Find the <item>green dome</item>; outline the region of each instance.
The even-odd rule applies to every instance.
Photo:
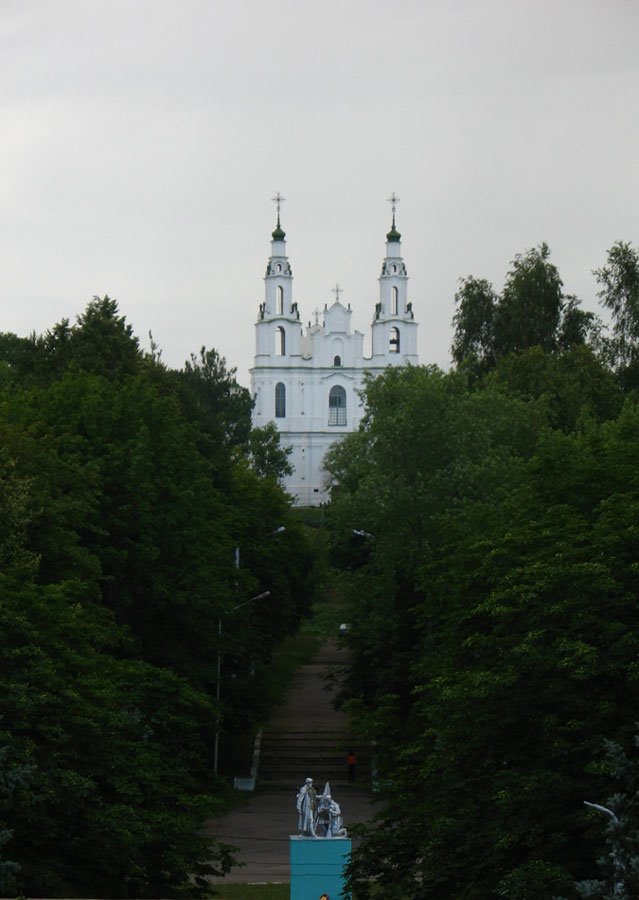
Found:
[[[399,242],[401,238],[401,235],[396,229],[394,221],[391,229],[386,236],[388,242]]]
[[[276,227],[272,234],[272,239],[276,241],[283,241],[285,238],[285,233],[280,225],[279,219],[278,217],[278,222]]]

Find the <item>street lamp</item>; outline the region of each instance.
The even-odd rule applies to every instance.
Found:
[[[218,719],[214,742],[214,775],[217,776],[218,772],[219,748],[219,723],[221,683],[222,643],[222,616],[218,616],[218,642],[217,665],[217,674],[216,695]],[[264,599],[270,595],[271,591],[265,591],[231,608],[227,614],[230,614],[245,606],[258,600]]]
[[[218,718],[218,724],[216,730],[214,742],[214,773],[216,777],[218,773],[219,753],[219,738],[220,734],[219,727],[221,681],[222,647],[222,616],[218,616],[218,639],[216,695]],[[231,608],[226,614],[230,614],[247,605],[270,596],[270,591],[265,591]],[[286,531],[286,526],[280,525],[264,536],[268,537],[280,534]],[[240,569],[240,547],[236,546],[234,550],[234,560],[236,569]]]
[[[616,836],[612,842],[613,878],[613,895],[616,897],[623,897],[625,893],[624,864],[620,857],[618,842]],[[583,801],[586,806],[593,808],[603,813],[611,818],[614,824],[618,824],[618,818],[614,812],[605,806],[587,801]]]
[[[276,529],[266,534],[265,537],[275,536],[282,533],[286,531],[286,526],[278,526]],[[234,552],[235,565],[236,569],[240,569],[240,547],[236,546]]]

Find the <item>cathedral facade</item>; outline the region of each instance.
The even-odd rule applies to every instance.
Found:
[[[408,275],[401,254],[401,237],[395,226],[395,197],[391,198],[393,205],[392,227],[386,236],[386,251],[379,280],[379,298],[372,313],[370,357],[364,357],[364,334],[351,329],[351,308],[340,301],[340,288],[335,288],[336,300],[304,328],[300,321],[300,312],[294,299],[292,269],[286,253],[286,236],[280,225],[280,199],[278,194],[277,226],[272,234],[271,252],[266,268],[264,301],[260,304],[255,330],[255,356],[251,376],[251,389],[254,400],[253,423],[257,427],[273,421],[279,430],[282,446],[293,448],[289,460],[294,472],[282,482],[297,506],[315,506],[328,500],[328,476],[322,461],[329,447],[346,434],[356,430],[364,413],[358,393],[363,386],[365,373],[379,374],[388,366],[417,364],[417,325],[407,294]]]

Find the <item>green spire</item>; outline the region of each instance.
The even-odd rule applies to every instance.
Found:
[[[277,224],[276,228],[272,233],[273,240],[278,241],[283,241],[285,238],[285,233],[281,227],[280,222],[280,210],[281,204],[285,199],[278,191],[273,199],[277,206]]]
[[[272,233],[273,240],[278,241],[283,241],[285,238],[285,233],[281,227],[279,215],[278,216],[277,225],[275,229]]]
[[[399,242],[401,238],[401,234],[396,230],[395,223],[396,206],[399,201],[399,197],[393,192],[391,196],[387,201],[391,203],[392,211],[392,226],[386,237],[388,242]]]
[[[391,229],[386,236],[388,242],[400,242],[401,235],[396,229],[394,216],[393,221]]]

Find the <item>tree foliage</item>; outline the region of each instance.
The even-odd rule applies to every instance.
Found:
[[[538,247],[516,256],[506,277],[502,294],[495,313],[495,342],[500,353],[515,352],[538,346],[547,351],[555,350],[563,306],[563,285],[556,266],[549,261],[550,251],[547,244],[543,243]]]
[[[265,425],[252,430],[249,439],[249,444],[251,465],[258,474],[264,477],[281,478],[286,475],[292,474],[293,470],[288,460],[292,451],[291,447],[281,447],[279,433],[274,423],[270,422]]]
[[[593,272],[600,288],[598,295],[604,307],[610,311],[612,318],[612,335],[607,344],[612,365],[619,369],[626,386],[635,388],[639,383],[639,251],[628,242],[616,241],[608,252],[606,264]]]
[[[229,849],[202,835],[201,822],[219,808],[219,787],[211,771],[214,732],[247,727],[265,712],[257,683],[275,642],[295,628],[313,590],[310,552],[274,476],[280,451],[275,436],[251,435],[251,400],[216,351],[204,349],[178,372],[162,366],[159,353],[145,354],[114,300],[95,298],[72,326],[66,319],[42,337],[1,336],[0,347],[0,746],[5,747],[1,771],[31,773],[0,800],[0,823],[15,889],[27,895],[137,897],[192,895],[207,890],[206,876],[230,866]],[[266,590],[271,594],[259,609],[246,609],[239,631],[228,627],[223,648],[218,643],[218,620],[239,601]],[[225,653],[225,671],[239,675],[222,688],[222,705],[216,706],[215,659],[219,650]],[[252,446],[263,446],[272,471],[253,464]],[[267,537],[280,526],[287,528],[275,541]],[[235,568],[235,547],[241,547],[241,568]]]
[[[460,280],[460,286],[455,298],[457,308],[453,318],[454,332],[452,355],[456,362],[469,361],[481,371],[492,368],[496,361],[496,353],[494,327],[495,313],[498,302],[498,298],[491,284],[484,279],[478,279],[471,276]]]
[[[550,249],[543,242],[540,246],[516,255],[506,276],[502,292],[499,296],[488,281],[470,276],[461,280],[456,297],[456,312],[453,319],[454,333],[452,356],[455,363],[480,376],[493,368],[503,357],[537,347],[546,352],[570,349],[587,344],[597,331],[598,326],[594,314],[579,309],[579,300],[572,295],[565,295],[558,269],[550,260]]]
[[[618,791],[606,800],[606,806],[602,809],[592,811],[593,818],[598,817],[598,826],[605,829],[606,854],[599,860],[599,865],[606,880],[595,879],[578,883],[577,890],[580,897],[601,900],[630,900],[639,895],[639,736],[635,735],[633,749],[628,752],[616,742],[606,740],[606,752],[605,765]],[[602,820],[609,812],[613,815]]]
[[[639,410],[630,399],[622,407],[617,381],[588,347],[544,349],[539,344],[498,361],[492,377],[469,381],[467,373],[418,368],[394,369],[366,385],[366,415],[361,430],[334,449],[329,460],[335,483],[330,513],[334,545],[357,563],[349,570],[352,660],[346,692],[364,735],[374,743],[385,806],[375,827],[368,829],[350,868],[351,885],[364,895],[372,877],[389,897],[523,898],[575,897],[573,879],[593,876],[599,838],[583,806],[583,798],[606,795],[607,776],[596,763],[602,740],[611,736],[626,748],[631,737],[638,672],[636,540],[633,527],[639,507]],[[355,549],[353,527],[367,533]]]

